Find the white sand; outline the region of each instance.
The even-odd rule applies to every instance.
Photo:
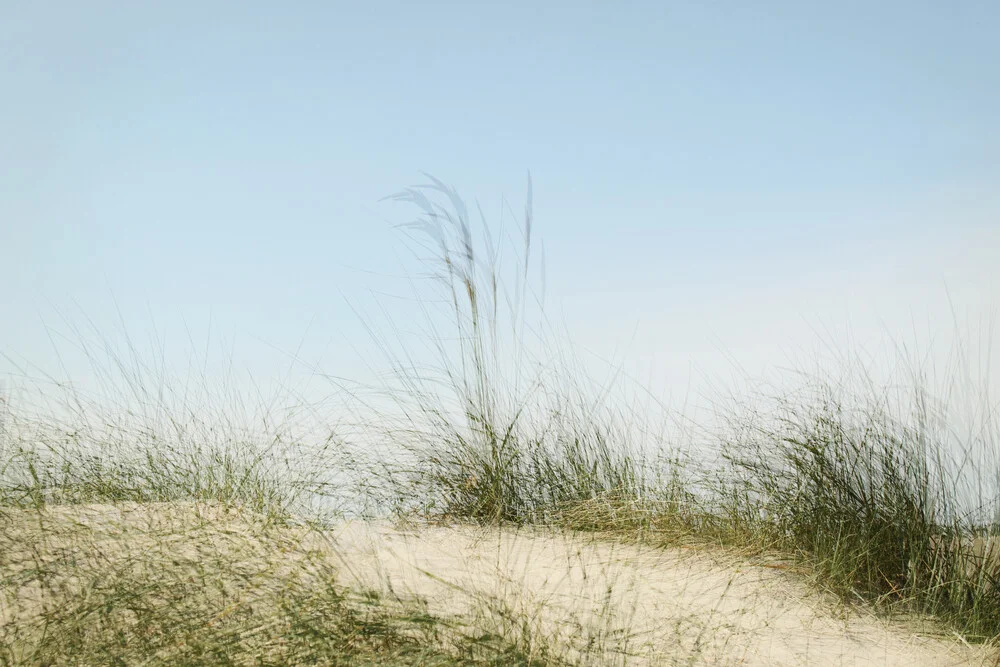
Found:
[[[400,598],[420,597],[432,614],[461,623],[466,630],[493,630],[510,637],[526,630],[545,644],[586,664],[676,665],[901,665],[905,667],[998,664],[995,648],[969,645],[937,628],[937,637],[926,633],[934,627],[931,623],[901,622],[887,622],[862,611],[845,609],[788,570],[746,563],[733,556],[698,548],[660,550],[596,540],[588,536],[508,530],[423,526],[404,529],[387,524],[360,521],[307,537],[308,545],[334,561],[341,584]],[[6,568],[17,561],[10,550],[36,544],[31,550],[49,552],[61,545],[101,551],[101,561],[158,544],[161,550],[199,553],[208,541],[216,554],[233,535],[251,535],[252,525],[237,513],[212,506],[150,505],[66,507],[46,510],[43,517],[14,512],[1,517],[0,548],[6,548]],[[268,556],[291,566],[303,531],[288,530],[288,551]],[[11,607],[0,601],[0,622],[13,620],[15,608],[30,612],[29,600],[14,592],[22,602]],[[82,531],[91,537],[82,541],[76,536]]]
[[[410,531],[396,530],[387,525],[356,522],[336,531],[336,541],[346,569],[356,584],[424,597],[433,614],[471,614],[484,599],[513,612],[515,618],[531,618],[533,630],[567,648],[603,647],[603,656],[593,661],[600,664],[795,665],[945,665],[996,664],[996,654],[981,646],[969,646],[956,636],[919,636],[915,624],[887,623],[871,615],[845,609],[809,587],[796,575],[774,568],[747,564],[699,549],[658,550],[599,541],[583,536],[459,528],[423,527]]]

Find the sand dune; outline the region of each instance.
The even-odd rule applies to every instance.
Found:
[[[538,632],[581,653],[588,645],[605,647],[604,662],[631,664],[784,665],[946,665],[993,664],[996,658],[985,648],[966,645],[957,637],[934,637],[917,633],[915,623],[888,623],[864,612],[848,610],[808,587],[800,577],[782,569],[751,564],[700,549],[656,549],[598,541],[586,537],[463,527],[423,527],[409,531],[368,523],[356,523],[337,529],[335,537],[346,566],[359,585],[388,586],[398,592],[422,596],[434,613],[475,614],[476,602],[486,599],[511,611],[514,618],[529,618]]]
[[[295,554],[308,550],[334,565],[339,583],[386,599],[419,597],[431,614],[446,619],[463,632],[497,631],[506,635],[527,632],[582,664],[668,665],[946,665],[997,664],[995,652],[987,647],[969,645],[926,622],[885,621],[858,609],[847,609],[822,594],[790,569],[745,562],[735,556],[699,548],[658,549],[620,544],[579,534],[419,525],[404,527],[375,522],[352,522],[319,532],[284,527],[281,542],[268,539],[266,551],[281,543],[281,554],[234,547],[233,553],[292,566]],[[3,517],[0,564],[9,576],[21,561],[27,566],[72,549],[77,560],[91,551],[95,561],[110,563],[126,554],[159,552],[223,558],[230,542],[253,535],[254,519],[233,510],[198,504],[54,507],[40,512],[8,511]],[[0,624],[23,621],[33,613],[31,598],[39,592],[26,585],[22,591],[9,590],[0,605]],[[17,559],[13,551],[31,546],[31,559]]]

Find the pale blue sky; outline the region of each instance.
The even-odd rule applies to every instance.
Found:
[[[997,2],[365,2],[3,2],[0,6],[0,260],[6,289],[0,291],[0,352],[54,371],[51,337],[88,317],[109,337],[119,330],[117,307],[131,336],[148,340],[154,325],[170,350],[216,340],[258,378],[274,373],[284,349],[348,377],[362,372],[352,347],[368,343],[345,297],[366,309],[370,290],[405,293],[398,231],[408,212],[378,200],[433,173],[494,214],[503,195],[521,208],[528,169],[534,178],[536,233],[546,247],[549,313],[598,358],[615,358],[670,392],[687,385],[690,369],[714,373],[735,362],[756,373],[816,345],[817,331],[842,330],[863,344],[880,336],[935,338],[954,332],[951,311],[976,332],[992,318],[1000,285],[1000,8]],[[70,375],[86,376],[85,365],[65,354]]]

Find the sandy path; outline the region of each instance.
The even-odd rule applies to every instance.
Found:
[[[533,630],[566,648],[601,647],[605,653],[592,661],[602,664],[815,665],[935,665],[997,664],[987,649],[965,645],[959,640],[920,636],[901,624],[889,624],[874,617],[840,609],[788,573],[688,549],[660,550],[594,541],[585,537],[462,528],[422,527],[409,532],[369,523],[354,523],[334,531],[345,568],[357,585],[423,597],[434,614],[474,614],[479,601],[492,600],[497,609],[510,609],[514,618],[530,618]]]

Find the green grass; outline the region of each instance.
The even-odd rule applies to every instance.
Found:
[[[983,497],[962,487],[958,472],[968,462],[947,457],[949,443],[932,426],[925,402],[919,402],[910,420],[895,419],[879,394],[850,397],[844,389],[817,381],[810,400],[782,401],[774,418],[749,420],[728,445],[727,457],[733,474],[725,486],[724,516],[738,534],[797,555],[814,566],[823,583],[846,599],[858,598],[884,605],[894,604],[945,619],[966,636],[986,641],[1000,634],[1000,549],[988,555],[974,545],[998,538],[997,499]],[[990,474],[988,470],[970,468],[969,474]]]
[[[527,623],[494,612],[491,623],[466,627],[429,615],[418,600],[384,599],[341,585],[335,568],[302,545],[323,528],[312,502],[349,491],[330,480],[351,478],[371,503],[409,518],[568,529],[663,546],[691,542],[793,558],[811,573],[816,585],[883,613],[916,612],[934,617],[972,642],[1000,638],[1000,558],[983,553],[983,543],[999,533],[995,488],[960,484],[974,475],[996,479],[1000,469],[963,465],[977,451],[1000,445],[989,409],[974,439],[957,441],[935,425],[919,381],[903,411],[872,384],[859,396],[823,377],[809,383],[807,392],[778,400],[769,413],[733,408],[730,429],[715,438],[723,456],[707,467],[677,447],[666,447],[641,410],[613,399],[615,386],[593,387],[528,316],[542,312],[530,285],[532,252],[530,199],[511,254],[518,262],[511,271],[502,264],[504,232],[478,240],[466,207],[454,192],[435,180],[430,191],[412,188],[397,198],[419,209],[413,239],[429,252],[444,311],[427,310],[426,342],[437,363],[429,369],[379,337],[394,372],[391,383],[379,389],[393,408],[360,427],[367,440],[360,446],[333,428],[311,440],[268,414],[253,424],[225,408],[197,418],[186,390],[178,403],[163,399],[163,378],[150,378],[140,363],[111,358],[139,412],[83,399],[72,391],[61,416],[5,414],[0,436],[0,569],[8,617],[0,630],[2,664],[561,664],[575,662],[529,631]],[[52,518],[62,507],[190,502],[240,512],[243,529],[221,535],[221,525],[125,526],[110,538]],[[195,552],[177,556],[180,541]]]
[[[538,524],[609,533],[666,544],[692,539],[758,552],[776,551],[795,557],[814,571],[817,583],[851,602],[861,601],[884,611],[911,610],[943,619],[964,636],[982,641],[1000,636],[1000,556],[983,558],[974,548],[1000,532],[997,489],[980,483],[1000,477],[998,460],[971,461],[977,453],[995,451],[1000,442],[989,399],[972,436],[963,439],[936,425],[921,378],[913,378],[909,401],[890,403],[888,391],[862,376],[855,386],[815,377],[794,399],[781,398],[770,416],[736,407],[727,420],[739,427],[716,437],[724,456],[710,469],[684,464],[685,457],[648,432],[638,411],[607,404],[608,387],[591,392],[575,370],[544,339],[530,356],[525,332],[537,332],[523,321],[532,294],[527,288],[531,250],[530,190],[515,269],[505,275],[487,227],[481,253],[467,209],[455,192],[435,180],[429,190],[444,194],[450,206],[437,205],[421,190],[408,190],[398,197],[420,211],[413,226],[431,242],[442,300],[452,308],[453,348],[437,347],[439,376],[396,362],[407,428],[391,437],[406,444],[411,457],[391,480],[406,510],[485,523]],[[650,460],[636,444],[652,440],[662,454]],[[506,276],[520,286],[512,296],[500,294]]]
[[[557,664],[525,641],[456,631],[453,624],[430,615],[418,600],[375,598],[339,585],[337,569],[326,551],[309,542],[311,530],[278,527],[257,516],[220,505],[179,506],[175,502],[172,513],[165,508],[131,507],[131,518],[102,506],[96,512],[115,515],[115,521],[96,520],[93,506],[59,513],[67,507],[8,511],[0,552],[7,619],[0,629],[0,664],[97,665],[171,664],[204,665],[371,664],[426,665]]]

